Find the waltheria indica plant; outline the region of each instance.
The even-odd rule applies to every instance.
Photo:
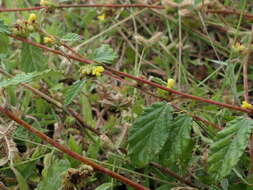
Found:
[[[13,1],[5,0],[1,2],[0,15],[0,149],[0,189],[42,190],[123,189],[157,190],[196,189],[220,190],[251,189],[253,182],[253,145],[252,130],[253,126],[252,83],[252,66],[250,62],[252,47],[251,10],[252,4],[244,0],[240,2],[230,1],[157,1],[133,1],[129,2],[117,1],[82,2],[60,1],[17,1],[15,5],[22,7],[29,5],[29,8],[12,8]]]

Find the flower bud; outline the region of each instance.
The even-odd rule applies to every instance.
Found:
[[[27,21],[29,24],[34,24],[37,18],[36,14],[32,13],[32,15],[31,13]]]
[[[167,88],[173,88],[173,87],[175,84],[175,80],[173,79],[168,79],[167,82]]]

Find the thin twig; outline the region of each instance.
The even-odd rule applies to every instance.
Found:
[[[127,73],[115,70],[105,65],[104,66],[105,68],[116,75],[129,78],[141,83],[164,90],[171,93],[176,94],[185,98],[199,101],[215,105],[226,108],[250,114],[253,114],[252,110],[242,108],[238,106],[228,104],[219,102],[213,100],[207,99],[200,97],[181,92],[173,89],[168,88],[156,83],[143,79],[139,77],[136,77]],[[40,48],[58,55],[64,56],[65,55],[61,52],[43,45],[24,38],[18,37],[14,35],[8,35],[11,36],[11,37],[21,41]],[[69,58],[83,63],[90,64],[94,63],[94,61],[87,59],[76,57],[72,55],[68,55]]]
[[[99,165],[85,157],[78,154],[74,152],[62,145],[52,139],[43,133],[38,130],[34,128],[30,125],[24,121],[18,118],[14,113],[7,109],[1,106],[0,107],[0,111],[11,119],[15,121],[22,126],[41,139],[55,147],[63,152],[77,160],[78,160],[83,163],[91,166],[96,170],[97,170],[114,178],[138,190],[149,190],[149,189],[141,185],[136,183],[125,177],[119,174],[114,172]]]
[[[169,169],[164,167],[157,163],[153,162],[150,163],[150,164],[158,169],[164,173],[174,178],[183,183],[192,187],[198,187],[191,182],[192,181],[187,180],[184,178],[176,174],[176,173]]]
[[[104,7],[111,8],[141,8],[164,9],[164,7],[162,6],[157,5],[139,4],[92,4],[94,5],[88,4],[81,4],[65,5],[63,4],[61,5],[53,7],[57,9],[68,8],[104,8]],[[9,12],[26,11],[37,11],[42,9],[46,9],[49,7],[43,6],[37,6],[39,7],[23,8],[10,8],[0,9],[0,12]]]

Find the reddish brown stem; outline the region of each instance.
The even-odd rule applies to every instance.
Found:
[[[129,78],[142,83],[147,84],[154,87],[159,88],[168,92],[179,95],[186,98],[203,102],[216,105],[221,107],[228,108],[230,109],[239,111],[251,114],[253,114],[253,111],[236,106],[224,103],[218,102],[212,100],[206,99],[192,95],[177,91],[178,90],[171,89],[158,84],[141,78],[133,76],[129,74],[123,72],[117,71],[111,68],[107,67],[106,66],[107,70],[108,70],[117,75]]]
[[[92,7],[97,8],[101,8],[105,7],[110,8],[147,8],[160,9],[164,9],[164,7],[162,6],[156,5],[138,4],[96,4],[92,5],[86,4],[77,4],[73,5],[61,5],[54,7],[58,9],[65,8],[87,8]],[[12,8],[0,9],[0,12],[9,12],[26,11],[37,11],[41,9],[47,8],[49,7],[42,6],[38,6],[40,7],[22,8]]]
[[[153,82],[137,77],[134,76],[126,73],[115,70],[106,66],[105,65],[106,70],[111,72],[117,75],[122,77],[126,77],[134,80],[141,83],[158,88],[159,88],[166,91],[186,98],[203,102],[215,105],[222,107],[227,108],[234,110],[239,111],[250,114],[253,114],[253,111],[248,109],[241,108],[241,107],[224,103],[214,101],[214,100],[205,99],[201,97],[199,97],[181,92],[173,89],[168,88]],[[13,35],[9,35],[12,37],[23,42],[24,42],[51,52],[58,55],[65,56],[62,52],[48,47],[43,45],[24,38],[18,37]],[[68,55],[69,58],[83,63],[90,64],[94,63],[94,61],[87,59],[76,57],[72,55]]]
[[[153,162],[150,164],[155,167],[165,174],[166,174],[174,178],[183,183],[192,187],[196,187],[196,185],[194,185],[191,181],[187,180],[184,178],[176,174],[176,173],[169,169],[164,167],[157,163]]]
[[[94,5],[84,4],[66,5],[63,4],[63,5],[56,6],[55,8],[59,9],[66,8],[87,8],[91,7],[96,8],[101,8],[105,7],[110,8],[141,8],[160,9],[165,9],[165,7],[160,5],[139,4],[92,4]],[[0,9],[0,13],[3,12],[8,12],[33,11],[37,11],[42,9],[46,9],[49,7],[43,6],[37,6],[39,7],[21,8],[8,8]],[[227,10],[208,10],[205,12],[209,13],[222,14],[226,15],[231,14],[238,15],[238,17],[241,13],[238,11],[234,10],[230,10],[226,9]],[[253,15],[249,13],[244,13],[243,16],[248,19],[253,20]]]
[[[0,107],[0,111],[11,119],[15,121],[24,127],[32,133],[53,146],[72,157],[77,160],[78,160],[83,163],[91,166],[95,169],[112,177],[138,190],[149,190],[149,189],[141,185],[136,183],[121,175],[114,172],[99,165],[85,157],[82,156],[74,152],[67,148],[50,138],[46,135],[38,130],[34,128],[30,125],[24,121],[20,119],[13,113],[9,110],[1,106]]]

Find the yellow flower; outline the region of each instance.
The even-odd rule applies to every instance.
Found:
[[[98,20],[103,21],[105,20],[106,14],[104,13],[102,14],[98,16],[97,15]]]
[[[43,0],[41,0],[40,3],[41,6],[48,6],[49,5],[49,1]]]
[[[55,43],[55,39],[52,37],[44,37],[43,41],[44,41],[45,44],[54,44]]]
[[[92,75],[101,76],[101,73],[104,72],[104,67],[102,66],[96,66],[92,68]]]
[[[35,23],[35,22],[37,18],[36,14],[32,13],[32,15],[31,13],[28,19],[28,23],[31,24]]]
[[[241,52],[245,50],[246,48],[244,45],[238,42],[232,46],[233,51],[237,52]]]
[[[104,68],[103,66],[99,66],[85,65],[86,66],[82,66],[79,71],[80,71],[81,74],[86,75],[90,75],[101,76],[101,73],[104,72]]]
[[[253,111],[253,105],[247,102],[248,101],[243,101],[241,107],[247,109],[252,109]]]
[[[80,69],[80,73],[84,75],[90,75],[92,72],[92,66],[90,65],[85,65],[86,66],[82,66]]]
[[[175,80],[173,79],[168,79],[167,82],[167,88],[173,88],[173,87],[175,84]]]

